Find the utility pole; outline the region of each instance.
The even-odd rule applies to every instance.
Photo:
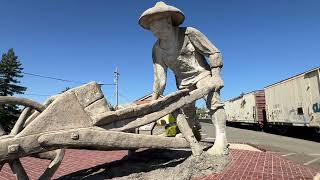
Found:
[[[115,81],[114,79],[115,82],[116,90],[115,94],[116,92],[116,105],[115,109],[117,109],[119,104],[119,76],[120,74],[118,70],[118,67],[116,67],[116,71],[114,72],[115,76]]]

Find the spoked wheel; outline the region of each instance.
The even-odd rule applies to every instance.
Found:
[[[13,137],[23,130],[24,127],[26,126],[42,112],[47,107],[43,105],[31,100],[23,98],[12,97],[8,96],[0,96],[0,104],[8,104],[21,105],[25,106],[25,108],[20,115],[16,123],[11,131],[9,135],[0,136],[0,140],[7,137]],[[63,149],[58,149],[56,150],[42,153],[31,155],[31,156],[43,159],[47,159],[51,160],[51,162],[45,171],[40,177],[39,179],[50,179],[54,174],[60,165],[63,159],[65,150]],[[18,180],[24,180],[29,179],[27,174],[24,168],[21,163],[20,158],[4,162],[0,162],[0,171],[5,163],[8,163],[13,173]]]

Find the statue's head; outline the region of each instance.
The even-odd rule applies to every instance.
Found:
[[[169,17],[165,17],[151,21],[150,26],[150,30],[154,35],[155,36],[160,39],[167,39],[171,32],[173,27],[171,18]]]
[[[139,20],[139,24],[144,28],[152,31],[155,36],[161,39],[165,39],[168,35],[173,27],[174,26],[178,26],[183,23],[185,17],[181,10],[178,9],[172,6],[167,5],[163,2],[157,2],[154,7],[148,9],[140,16]]]

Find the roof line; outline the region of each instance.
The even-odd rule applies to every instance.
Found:
[[[241,98],[245,95],[246,95],[257,92],[258,91],[264,91],[264,89],[257,89],[259,90],[254,90],[249,92],[240,94],[239,96],[226,100],[225,102],[230,101],[234,101]]]
[[[320,66],[317,67],[309,70],[308,70],[298,74],[285,79],[279,81],[270,85],[264,87],[264,89],[275,85],[278,84],[279,84],[288,80],[296,78],[300,76],[314,71],[320,69]]]
[[[151,96],[152,96],[153,93],[150,93],[138,99],[133,101],[134,102],[140,101],[145,99]],[[162,98],[165,96],[161,95],[159,96]]]

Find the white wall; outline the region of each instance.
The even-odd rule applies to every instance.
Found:
[[[228,121],[237,122],[241,122],[254,123],[255,121],[255,110],[255,97],[253,91],[252,93],[246,94],[244,95],[240,98],[233,101],[230,100],[225,102],[225,110],[227,115],[227,119]]]

